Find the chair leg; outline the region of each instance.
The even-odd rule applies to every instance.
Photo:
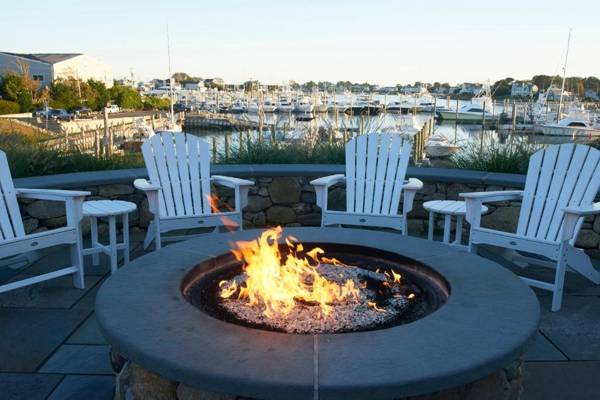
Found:
[[[146,235],[144,239],[143,246],[144,250],[146,250],[152,242],[154,240],[155,232],[154,226],[155,222],[151,221],[147,229],[147,231]]]
[[[84,267],[82,251],[81,232],[79,232],[77,238],[76,243],[70,245],[70,256],[71,262],[73,266],[77,267],[77,271],[73,275],[73,283],[75,287],[80,289],[84,289],[85,285],[84,278]]]
[[[91,231],[91,247],[93,248],[97,247],[98,241],[98,231],[97,218],[95,217],[91,217],[90,219]],[[96,253],[92,254],[92,265],[96,266],[99,265],[99,255],[96,251]]]
[[[434,227],[435,219],[434,214],[431,210],[429,213],[428,228],[428,240],[432,241],[433,239]]]
[[[557,262],[554,285],[551,311],[559,311],[561,307],[566,269],[567,263],[567,245],[565,241],[561,247],[560,252],[560,256]]]
[[[124,251],[123,249],[124,255],[123,253],[124,259],[124,265],[128,264],[130,260],[129,227],[129,218],[127,213],[123,214],[123,224],[122,222],[123,235]]]
[[[452,215],[448,214],[444,216],[444,224],[443,241],[445,244],[449,244],[450,237],[451,223],[451,216]]]
[[[109,239],[110,259],[110,263],[111,273],[115,273],[117,270],[117,265],[118,261],[117,256],[117,249],[116,226],[116,216],[109,216]]]
[[[158,219],[155,219],[154,230],[155,228],[155,250],[157,250],[161,249],[161,240],[160,223]]]

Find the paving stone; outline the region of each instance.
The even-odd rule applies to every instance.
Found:
[[[557,312],[550,312],[551,296],[539,297],[542,311],[540,330],[571,360],[600,360],[600,298],[585,296],[564,296],[561,310]]]
[[[77,301],[73,307],[75,309],[81,309],[83,310],[94,311],[96,295],[99,289],[106,278],[103,278],[95,284],[95,286],[90,289],[82,298]]]
[[[91,315],[69,338],[66,343],[69,344],[75,344],[102,345],[107,344],[106,341],[100,332],[98,326],[95,315]]]
[[[51,373],[76,374],[97,374],[112,375],[113,371],[110,363],[109,350],[109,346],[89,345],[62,345],[40,369],[40,372]]]
[[[0,371],[23,372],[31,372],[36,370],[39,366],[73,331],[89,315],[89,311],[81,310],[46,310],[24,309],[0,309]]]
[[[525,363],[524,370],[524,376],[522,400],[565,400],[569,399],[578,400],[598,400],[600,391],[600,362],[581,361],[583,362],[531,362]]]
[[[551,342],[538,332],[534,338],[523,358],[526,361],[553,361],[568,360]]]
[[[19,400],[44,400],[56,386],[62,378],[62,375],[50,374],[29,374],[7,373],[0,373],[0,396],[2,399]]]
[[[86,294],[101,278],[97,276],[85,276],[85,289],[79,289],[73,286],[73,275],[69,275],[28,286],[0,294],[0,307],[39,308],[69,308]],[[22,274],[13,278],[12,281],[28,278],[35,275],[28,275]]]
[[[81,399],[90,400],[110,400],[113,398],[115,383],[115,378],[111,376],[77,375],[68,375],[57,387],[48,398],[48,400],[77,400]]]
[[[25,274],[36,275],[47,273],[58,269],[65,266],[71,265],[70,254],[68,246],[56,246],[46,253],[42,258],[28,266],[24,271]],[[100,266],[92,266],[91,256],[84,256],[85,275],[103,276],[110,272],[110,261],[108,257],[100,255]],[[83,247],[89,247],[89,243],[85,243]],[[119,261],[122,258],[121,253],[119,253]]]

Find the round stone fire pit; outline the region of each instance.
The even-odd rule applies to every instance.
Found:
[[[519,359],[538,327],[539,305],[533,292],[512,273],[489,260],[437,243],[391,233],[350,229],[324,228],[295,228],[283,230],[283,236],[293,235],[308,247],[315,245],[352,260],[359,258],[368,266],[385,263],[401,270],[420,291],[419,295],[428,300],[425,308],[393,323],[357,332],[333,333],[287,333],[241,323],[204,307],[201,287],[232,266],[231,243],[256,239],[262,231],[256,230],[205,236],[172,245],[138,259],[109,278],[97,295],[96,316],[102,332],[115,351],[128,361],[126,369],[119,374],[118,391],[125,385],[140,388],[139,380],[152,377],[152,383],[144,387],[167,394],[165,398],[187,398],[192,392],[200,398],[208,392],[226,394],[225,399],[240,396],[259,399],[394,399],[427,394],[427,399],[459,398],[466,393],[482,393],[480,398],[505,399],[518,398],[520,379]],[[137,393],[140,399],[149,393]]]

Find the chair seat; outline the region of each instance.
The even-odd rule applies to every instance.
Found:
[[[471,243],[476,244],[488,244],[513,250],[532,253],[545,256],[555,261],[559,256],[560,242],[555,242],[542,240],[535,238],[526,237],[517,234],[479,227],[471,227]]]

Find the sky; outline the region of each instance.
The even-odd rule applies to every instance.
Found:
[[[346,80],[386,85],[405,84],[417,81],[450,83],[492,81],[507,77],[526,79],[536,74],[561,74],[569,28],[573,28],[567,71],[568,76],[600,76],[600,0],[539,1],[535,0],[472,1],[456,0],[367,1],[341,0],[266,1],[190,0],[155,1],[127,0],[80,1],[64,0],[12,1],[0,0],[9,4],[0,8],[0,51],[21,52],[82,52],[110,65],[116,78],[128,76],[133,72],[136,81],[168,76],[167,29],[169,25],[172,70],[204,78],[221,77],[227,82],[240,83],[251,78],[267,83]]]

